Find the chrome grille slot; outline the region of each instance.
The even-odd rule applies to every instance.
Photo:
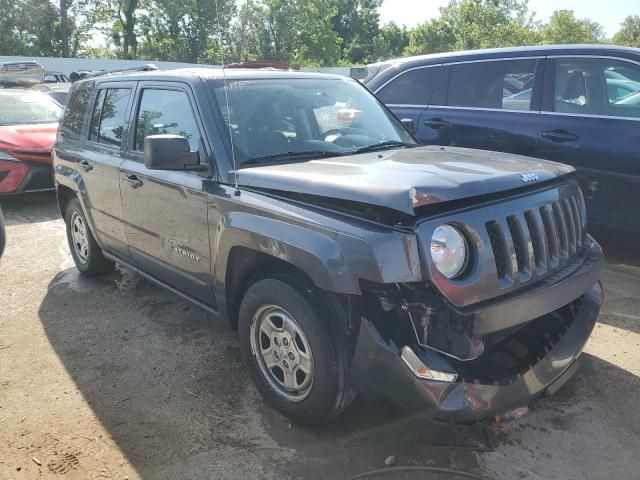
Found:
[[[547,242],[542,218],[539,212],[534,210],[527,210],[525,213],[525,218],[530,235],[534,259],[534,266],[538,275],[542,274],[547,270],[549,260]]]
[[[560,248],[560,259],[561,263],[565,262],[569,255],[569,243],[568,238],[567,227],[564,215],[558,201],[552,203],[552,209],[557,228]]]
[[[540,212],[543,222],[547,240],[547,244],[550,257],[550,265],[552,269],[558,266],[560,258],[560,243],[558,235],[558,231],[551,207],[547,205],[540,207]]]
[[[570,207],[574,215],[575,226],[576,234],[576,242],[578,250],[582,246],[583,240],[583,234],[584,236],[582,221],[579,207],[578,202],[575,197],[571,197],[570,202]]]
[[[501,279],[511,277],[510,260],[507,243],[501,225],[495,220],[486,223],[486,226],[490,241],[493,251],[498,278]]]
[[[533,259],[533,249],[531,239],[528,230],[526,232],[522,221],[515,215],[511,215],[507,217],[507,223],[513,243],[517,262],[517,271],[519,272],[521,281],[527,281],[531,275]]]

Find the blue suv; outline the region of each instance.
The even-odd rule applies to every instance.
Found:
[[[563,45],[468,51],[398,59],[370,65],[364,83],[414,132],[421,143],[476,148],[521,154],[570,164],[578,169],[591,223],[640,231],[640,214],[634,200],[640,187],[640,49],[597,45]]]

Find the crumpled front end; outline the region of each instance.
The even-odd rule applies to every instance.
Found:
[[[600,280],[603,264],[602,248],[586,233],[584,209],[580,192],[574,184],[570,183],[527,196],[426,221],[416,227],[425,282],[386,284],[363,283],[362,315],[352,365],[353,386],[363,396],[385,396],[416,413],[451,422],[472,423],[488,418],[524,403],[537,396],[555,391],[577,370],[579,356],[592,331],[603,301],[603,292]],[[425,252],[429,234],[439,224],[453,224],[467,235],[474,250],[474,262],[462,278],[451,280],[438,274]]]
[[[411,411],[431,418],[458,423],[474,423],[501,413],[543,394],[555,392],[578,368],[579,356],[593,329],[603,301],[603,289],[598,279],[602,266],[602,253],[595,243],[590,255],[575,275],[532,291],[533,298],[553,294],[561,297],[586,284],[590,284],[581,295],[554,311],[538,316],[537,300],[529,305],[526,297],[507,300],[486,306],[498,315],[507,317],[516,309],[526,309],[533,318],[524,324],[483,336],[483,351],[474,358],[462,360],[452,357],[450,353],[423,346],[413,330],[407,311],[404,325],[389,326],[389,322],[402,322],[402,306],[398,312],[376,315],[369,312],[370,318],[363,316],[353,359],[351,372],[354,388],[365,397],[385,397]],[[406,360],[408,351],[416,355],[420,363],[414,364]],[[483,307],[474,313],[482,314]]]

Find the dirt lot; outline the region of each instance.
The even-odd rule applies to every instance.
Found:
[[[385,405],[358,402],[333,424],[316,431],[292,426],[262,402],[241,365],[237,340],[225,324],[122,268],[102,279],[88,280],[79,277],[68,253],[63,224],[50,193],[2,201],[8,224],[8,246],[0,265],[0,479],[232,479],[277,478],[343,479],[384,465],[385,458],[394,454],[398,466],[421,465],[452,467],[498,479],[639,479],[640,472],[640,254],[632,252],[637,240],[626,245],[604,238],[609,260],[604,280],[608,296],[605,308],[583,358],[583,368],[556,396],[533,402],[530,414],[520,420],[492,427],[495,452],[479,452],[486,443],[484,428],[449,430],[406,416]],[[446,478],[417,473],[413,476],[390,473],[380,478]]]

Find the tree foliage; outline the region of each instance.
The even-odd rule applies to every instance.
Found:
[[[357,65],[400,56],[469,49],[542,44],[599,43],[606,41],[602,26],[593,20],[576,18],[571,10],[557,10],[545,24],[537,20],[529,8],[528,0],[450,0],[437,16],[411,29],[392,23],[380,26],[379,10],[384,0],[0,0],[0,53],[5,55],[128,58],[204,63],[227,63],[254,60],[278,60],[301,66]],[[626,18],[612,40],[616,44],[640,47],[640,16],[633,15]],[[95,39],[98,32],[106,46],[98,47]]]
[[[612,39],[613,43],[619,45],[623,45],[640,48],[640,16],[636,15],[630,15],[623,21],[621,30],[614,35]]]
[[[558,10],[553,13],[548,24],[541,29],[543,43],[550,44],[586,44],[599,43],[605,40],[605,36],[602,26],[596,22],[586,19],[576,19],[572,10]]]

